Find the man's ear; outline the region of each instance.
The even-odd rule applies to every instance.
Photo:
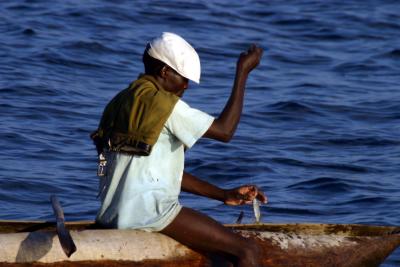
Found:
[[[161,68],[160,72],[160,76],[163,78],[167,77],[168,73],[167,75],[168,71],[168,67],[169,66],[165,65]]]

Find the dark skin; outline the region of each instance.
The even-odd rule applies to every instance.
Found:
[[[260,260],[259,249],[255,243],[234,233],[213,219],[203,214],[189,208],[184,207],[173,221],[165,228],[161,232],[190,247],[199,250],[225,254],[233,256],[237,259],[237,266],[242,267],[260,266]],[[237,62],[236,74],[231,94],[222,112],[214,121],[203,137],[225,142],[229,142],[233,136],[239,122],[242,111],[243,105],[245,86],[249,73],[258,66],[262,56],[263,50],[253,44],[246,52],[241,53]],[[182,190],[191,193],[221,201],[228,205],[237,205],[250,204],[256,198],[266,204],[267,199],[263,192],[254,185],[245,185],[240,187],[229,189],[223,189],[202,180],[184,171],[182,179]],[[157,81],[163,86],[165,90],[169,91],[180,97],[188,87],[188,80],[180,75],[174,70],[166,65],[161,69],[160,74],[156,76]]]

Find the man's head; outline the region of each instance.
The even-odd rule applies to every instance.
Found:
[[[192,46],[179,36],[172,33],[163,33],[161,36],[154,39],[148,43],[143,55],[143,61],[145,68],[145,73],[151,75],[156,76],[163,85],[165,89],[179,95],[179,91],[185,90],[187,88],[189,79],[199,84],[201,70],[200,65],[200,60],[198,55]]]

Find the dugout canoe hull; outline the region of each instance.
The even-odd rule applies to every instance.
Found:
[[[113,230],[97,229],[93,222],[75,222],[67,223],[78,250],[69,259],[65,256],[58,240],[55,230],[55,224],[51,222],[0,221],[0,266],[147,266],[158,266],[162,267],[177,266],[210,266],[217,260],[213,256],[196,252],[188,248],[168,237],[158,233],[150,233],[133,230]],[[272,266],[276,267],[285,266],[299,267],[307,266],[312,267],[317,266],[370,267],[379,266],[388,255],[400,245],[400,227],[355,225],[317,224],[259,224],[253,225],[246,224],[242,225],[225,225],[244,236],[253,239],[261,245],[263,254],[263,266]],[[223,265],[220,261],[217,266]]]

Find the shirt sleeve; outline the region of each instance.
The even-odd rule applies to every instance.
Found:
[[[184,144],[187,148],[191,148],[195,143],[199,139],[200,139],[209,128],[214,120],[214,117],[204,112],[194,108],[192,108],[182,100],[178,100],[172,112],[165,125],[170,132]]]

